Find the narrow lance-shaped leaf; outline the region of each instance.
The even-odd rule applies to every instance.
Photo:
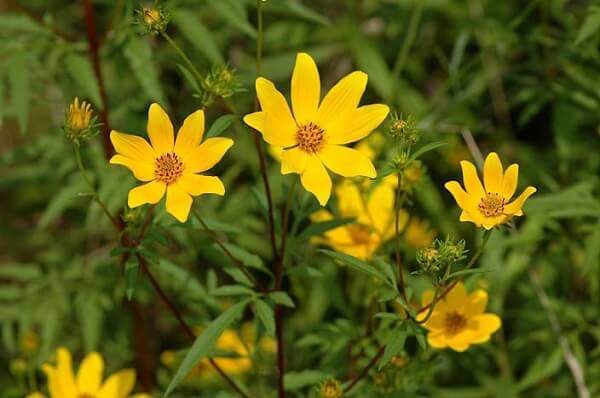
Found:
[[[245,300],[234,305],[229,308],[213,321],[195,341],[190,349],[187,353],[177,371],[168,386],[164,396],[167,397],[184,379],[195,366],[210,353],[219,337],[225,329],[231,325],[242,313],[249,301]]]

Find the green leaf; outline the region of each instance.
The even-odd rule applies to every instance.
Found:
[[[221,16],[225,22],[254,39],[257,35],[257,33],[253,26],[248,22],[245,8],[243,2],[236,0],[221,0],[217,1],[210,1],[209,4],[217,14]]]
[[[301,232],[298,236],[298,240],[303,240],[308,238],[312,236],[318,236],[328,231],[347,224],[353,223],[355,220],[355,218],[342,218],[340,219],[336,219],[330,220],[314,223],[309,226]]]
[[[242,313],[249,301],[246,300],[233,305],[229,308],[213,321],[195,341],[185,356],[182,362],[170,382],[164,395],[166,397],[179,385],[196,365],[209,354],[217,340],[224,330],[230,326]]]
[[[255,255],[240,247],[231,243],[222,242],[222,245],[228,250],[232,257],[236,259],[243,264],[249,267],[260,270],[272,276],[272,273],[264,264],[262,260],[259,256]],[[223,249],[219,245],[215,243],[213,247],[225,255]],[[226,258],[230,261],[229,257]]]
[[[155,66],[156,64],[153,59],[152,54],[152,50],[148,41],[140,37],[135,36],[130,38],[124,48],[124,54],[132,69],[135,77],[150,100],[163,104],[167,103],[160,83],[159,74]]]
[[[593,5],[588,8],[587,15],[577,34],[575,41],[576,46],[581,43],[595,34],[600,30],[600,7]]]
[[[249,295],[253,295],[254,291],[246,286],[238,285],[225,285],[217,288],[212,291],[212,296],[228,296]]]
[[[265,302],[257,299],[254,303],[256,313],[261,322],[265,328],[266,331],[269,336],[275,336],[275,325],[274,312],[272,308]]]
[[[79,182],[73,183],[62,188],[56,193],[48,204],[37,225],[37,228],[42,229],[46,228],[54,221],[60,217],[65,210],[75,203],[78,192],[79,192],[86,188],[84,182],[80,180]]]
[[[289,391],[297,390],[302,388],[311,386],[315,386],[332,376],[328,373],[314,370],[304,370],[306,371],[294,372],[287,372],[284,377],[284,381],[285,389]]]
[[[280,291],[277,291],[269,293],[269,296],[275,303],[283,305],[287,307],[294,308],[295,308],[295,305],[293,301],[286,292]]]
[[[12,100],[11,108],[16,117],[19,124],[20,131],[23,135],[27,131],[31,100],[31,88],[30,79],[31,73],[28,67],[25,53],[19,53],[13,57],[12,62],[10,62],[8,70],[9,80],[11,84],[11,88],[10,92]]]
[[[376,278],[388,285],[393,287],[394,286],[393,282],[388,279],[386,275],[376,268],[369,264],[355,257],[342,253],[340,253],[324,249],[317,250],[339,261],[353,269],[358,271],[369,276]]]
[[[273,2],[269,4],[268,10],[271,10],[279,12],[284,12],[289,15],[298,17],[308,21],[317,23],[324,26],[331,26],[329,19],[303,4],[303,3],[297,0],[284,0],[280,2]]]
[[[137,279],[139,271],[139,264],[137,256],[130,256],[125,266],[126,295],[129,301],[131,301],[137,283]]]
[[[404,347],[406,339],[406,331],[402,329],[395,329],[392,333],[391,337],[386,343],[385,350],[381,360],[380,361],[378,367],[380,371],[384,366],[388,364],[391,359],[399,353]]]
[[[238,119],[238,116],[231,114],[227,114],[229,115],[224,115],[215,120],[206,134],[206,138],[209,138],[217,136],[224,132],[234,121]]]
[[[83,344],[86,352],[91,352],[98,349],[98,343],[100,339],[104,317],[104,312],[101,306],[100,298],[94,291],[82,290],[76,299],[75,306],[80,325]]]
[[[185,11],[175,11],[173,14],[173,22],[178,27],[182,34],[194,47],[197,50],[201,53],[212,63],[223,63],[224,61],[220,51],[220,47],[211,31],[205,27],[199,19],[192,13]]]
[[[425,145],[421,147],[417,150],[410,156],[409,161],[412,161],[417,159],[424,154],[428,152],[443,146],[447,144],[447,142],[443,142],[439,141],[441,142],[433,142]]]
[[[96,107],[101,107],[101,96],[97,81],[90,61],[88,57],[77,54],[70,54],[65,57],[66,69],[73,79],[82,90],[82,91]]]

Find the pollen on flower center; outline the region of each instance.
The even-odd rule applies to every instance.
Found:
[[[324,130],[315,124],[311,122],[307,123],[309,124],[302,125],[299,129],[296,134],[296,140],[300,149],[306,152],[311,153],[316,153],[320,151],[324,144],[325,138]]]
[[[466,327],[467,323],[467,319],[462,315],[457,312],[451,312],[446,315],[444,322],[444,328],[447,333],[451,335],[454,335],[462,331]]]
[[[478,206],[479,209],[482,214],[487,217],[493,217],[498,216],[503,214],[505,202],[505,199],[497,193],[492,193],[488,192],[481,200]]]
[[[184,164],[180,157],[173,152],[169,152],[162,155],[155,160],[155,172],[154,172],[156,179],[165,183],[170,184],[174,182],[182,175],[184,168]]]

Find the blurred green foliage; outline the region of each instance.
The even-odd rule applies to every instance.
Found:
[[[423,155],[426,169],[408,211],[430,222],[440,235],[466,239],[469,250],[474,250],[477,238],[472,225],[458,222],[459,210],[441,185],[459,176],[458,161],[471,157],[462,137],[473,136],[484,154],[494,149],[506,163],[520,163],[520,186],[535,185],[539,191],[527,204],[516,233],[495,232],[479,264],[484,272],[468,278],[468,286],[486,285],[490,292],[490,309],[502,317],[503,327],[490,342],[461,353],[419,348],[416,330],[408,336],[399,360],[372,371],[349,396],[517,397],[576,397],[574,378],[548,314],[557,313],[560,333],[568,342],[592,397],[600,395],[600,205],[598,179],[600,168],[600,5],[593,2],[558,0],[312,0],[270,0],[263,2],[265,30],[262,74],[286,88],[297,51],[307,51],[317,59],[324,87],[356,68],[369,73],[369,87],[363,102],[387,102],[396,112],[413,115],[423,136],[422,144],[441,140],[449,144]],[[97,349],[104,354],[110,371],[130,365],[137,368],[139,384],[162,395],[174,372],[159,361],[161,351],[188,349],[188,342],[145,278],[120,268],[119,237],[88,191],[75,162],[72,146],[61,130],[65,109],[75,95],[90,101],[97,111],[103,108],[102,94],[89,56],[83,2],[29,0],[0,2],[0,397],[20,397],[43,383],[39,368],[60,344],[80,355]],[[172,18],[166,30],[204,76],[227,63],[240,79],[227,109],[218,101],[206,111],[213,133],[234,137],[236,144],[216,170],[227,186],[226,197],[202,197],[196,206],[212,228],[262,281],[269,282],[272,261],[265,218],[265,198],[251,133],[241,124],[241,116],[254,108],[256,5],[252,0],[173,1],[166,4]],[[302,192],[291,205],[295,232],[289,236],[287,286],[295,307],[285,309],[288,371],[285,382],[291,396],[316,396],[318,384],[330,376],[345,381],[367,363],[389,332],[373,315],[387,307],[378,301],[381,284],[339,265],[306,240],[312,231],[306,216],[318,208],[312,197]],[[147,4],[131,0],[93,1],[111,128],[144,135],[147,106],[152,102],[161,103],[177,121],[203,105],[205,87],[193,85],[186,64],[160,35],[143,35],[135,21],[136,11]],[[160,205],[143,245],[156,276],[192,325],[206,326],[239,298],[240,290],[222,289],[243,279],[197,222],[178,225]],[[107,165],[100,137],[82,147],[84,161],[101,198],[113,214],[125,212],[138,228],[146,210],[126,210],[126,193],[135,183],[128,171]],[[264,358],[256,369],[239,379],[256,397],[275,397],[275,359]],[[217,379],[176,389],[172,397],[230,397],[234,394]],[[268,158],[278,226],[291,179],[280,175],[278,162]],[[260,335],[269,333],[270,306],[281,297],[258,303],[257,318],[248,308],[241,316],[254,323]],[[410,271],[416,267],[414,248],[403,245]],[[415,297],[427,286],[422,278],[410,277]],[[14,360],[25,359],[28,368],[15,376]],[[39,342],[31,346],[32,334]]]

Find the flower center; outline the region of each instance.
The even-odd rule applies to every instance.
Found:
[[[180,157],[173,152],[169,152],[162,155],[155,160],[155,171],[154,171],[156,179],[165,183],[170,184],[174,182],[182,175],[184,168],[184,164]]]
[[[371,237],[370,230],[367,226],[361,225],[352,225],[348,227],[348,231],[352,240],[356,244],[366,244],[371,241]]]
[[[296,134],[296,140],[300,149],[306,152],[311,153],[316,153],[320,151],[324,144],[325,138],[324,130],[315,124],[311,122],[307,123],[309,124],[302,125],[299,129]]]
[[[493,217],[498,216],[503,214],[505,202],[505,199],[497,193],[492,193],[488,192],[481,200],[478,206],[479,209],[482,214],[487,217]]]
[[[451,335],[454,335],[462,331],[466,327],[467,323],[467,319],[462,315],[457,312],[451,312],[446,315],[444,322],[444,328],[447,333]]]

